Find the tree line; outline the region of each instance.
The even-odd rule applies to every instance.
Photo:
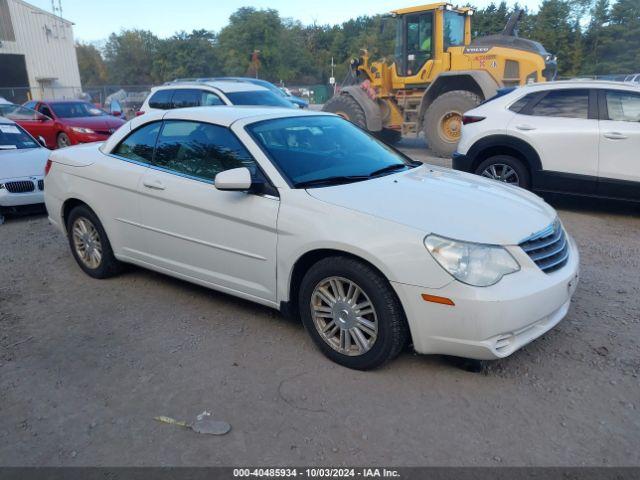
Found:
[[[358,55],[361,48],[367,48],[374,58],[393,59],[394,29],[389,18],[381,15],[361,16],[338,25],[304,25],[298,21],[281,17],[277,10],[242,7],[232,14],[227,25],[218,32],[203,30],[177,33],[170,38],[160,39],[150,31],[133,29],[111,34],[102,46],[88,43],[77,43],[76,50],[83,85],[92,86],[109,84],[132,85],[158,84],[175,78],[254,75],[256,68],[259,76],[275,83],[326,84],[331,74],[331,58],[335,63],[335,75],[338,81],[346,74],[349,60]],[[538,41],[558,57],[559,75],[564,76],[617,74],[640,72],[640,0],[543,0],[537,12],[525,10],[519,26],[519,36]],[[503,2],[477,10],[472,20],[474,36],[500,33],[513,10],[520,7]]]

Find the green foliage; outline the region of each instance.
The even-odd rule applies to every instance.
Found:
[[[83,84],[96,85],[107,82],[125,85],[159,83],[180,77],[235,76],[256,75],[276,83],[326,84],[331,74],[331,58],[335,63],[335,77],[339,83],[346,73],[350,59],[358,57],[363,49],[367,49],[372,57],[393,62],[395,27],[395,19],[378,15],[350,19],[339,25],[303,25],[297,21],[281,17],[276,10],[242,7],[232,14],[227,25],[217,33],[205,30],[177,33],[168,39],[159,39],[150,32],[142,30],[126,30],[110,36],[101,53],[93,45],[77,44],[77,51]],[[543,0],[537,13],[526,10],[518,28],[520,36],[541,42],[548,51],[557,55],[560,75],[565,76],[640,72],[640,0]],[[514,10],[519,8],[517,3],[510,6],[503,0],[476,11],[472,20],[474,37],[500,33]],[[253,51],[258,51],[259,64],[252,64]]]
[[[105,63],[98,49],[94,45],[78,42],[76,45],[76,52],[81,78],[81,82],[86,85],[103,85],[107,80],[107,71]]]

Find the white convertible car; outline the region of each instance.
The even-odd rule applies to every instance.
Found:
[[[457,171],[416,163],[339,117],[323,113],[274,108],[204,107],[151,113],[137,118],[120,128],[106,143],[82,145],[53,152],[47,166],[45,199],[51,222],[67,235],[73,256],[88,275],[101,279],[118,273],[125,261],[298,315],[317,346],[331,359],[350,368],[370,369],[394,358],[409,340],[417,352],[445,354],[478,359],[503,358],[547,331],[565,317],[578,280],[579,252],[550,205],[523,189]]]

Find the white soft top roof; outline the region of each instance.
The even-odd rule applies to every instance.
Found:
[[[334,114],[318,111],[275,107],[243,106],[209,106],[205,107],[196,107],[168,110],[158,110],[136,117],[121,127],[102,145],[102,152],[109,152],[131,131],[149,122],[167,119],[190,120],[204,122],[228,127],[237,121],[251,119],[251,122],[271,119],[293,117],[303,117],[325,115],[332,115]]]

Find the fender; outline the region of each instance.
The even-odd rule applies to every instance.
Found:
[[[364,111],[366,122],[366,127],[368,131],[376,132],[382,130],[382,116],[379,105],[367,95],[367,93],[358,85],[351,85],[343,88],[340,92],[341,95],[350,95],[359,105]]]

